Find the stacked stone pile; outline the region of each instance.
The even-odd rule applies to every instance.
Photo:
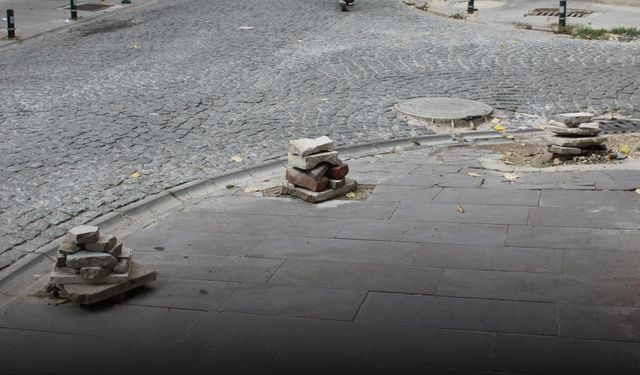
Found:
[[[286,179],[291,185],[285,186],[285,193],[313,203],[325,201],[358,189],[356,181],[346,178],[350,168],[338,158],[338,152],[334,150],[333,140],[325,136],[314,139],[304,138],[290,141],[288,151],[288,166],[286,170]]]
[[[591,122],[594,116],[592,113],[568,113],[556,115],[554,120],[551,120],[547,129],[551,131],[554,135],[547,138],[549,143],[548,150],[555,155],[564,156],[574,156],[587,154],[593,151],[600,150],[606,150],[605,142],[606,138],[598,135],[600,132],[600,125],[596,122]]]
[[[61,244],[58,248],[56,261],[50,275],[50,282],[58,286],[70,284],[98,284],[121,283],[129,280],[129,274],[131,267],[133,254],[131,249],[123,248],[123,243],[114,236],[109,234],[100,233],[99,228],[94,226],[83,225],[73,228],[68,232],[67,241]]]

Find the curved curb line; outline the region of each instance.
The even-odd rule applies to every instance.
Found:
[[[105,214],[87,223],[89,225],[95,225],[108,232],[123,232],[127,234],[146,226],[160,218],[181,209],[187,202],[202,198],[214,191],[224,189],[228,183],[240,184],[258,178],[273,174],[273,171],[286,166],[286,158],[282,157],[250,166],[246,168],[239,168],[213,178],[196,180],[184,183]],[[352,145],[337,148],[347,160],[357,158],[394,152],[399,148],[412,149],[457,143],[456,137],[444,134],[432,134],[423,136],[398,138],[389,140]],[[57,248],[64,239],[64,235],[27,254],[0,271],[0,283],[7,281],[17,274],[21,270],[47,257],[52,261]],[[472,141],[503,138],[501,134],[493,132]]]

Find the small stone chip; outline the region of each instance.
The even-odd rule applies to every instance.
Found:
[[[118,257],[121,255],[123,247],[123,245],[122,241],[117,241],[116,245],[110,250],[106,252],[114,257]]]
[[[77,252],[81,250],[79,246],[72,242],[64,242],[58,246],[58,251],[64,254],[72,254]]]
[[[81,225],[71,229],[68,234],[71,241],[77,244],[83,244],[92,243],[98,241],[99,237],[99,228],[95,226]]]

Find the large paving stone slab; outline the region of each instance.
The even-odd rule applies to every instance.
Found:
[[[343,358],[406,362],[467,368],[491,368],[490,357],[491,348],[495,337],[493,333],[413,327],[404,327],[388,325],[307,319],[297,319],[280,317],[207,312],[183,338],[182,342],[209,345],[221,348],[258,350],[297,353],[311,353],[324,356],[337,356]]]
[[[167,219],[156,224],[153,228],[159,230],[171,230],[175,231],[209,233],[209,234],[222,233],[260,235],[271,235],[278,233],[293,237],[317,237],[334,238],[339,231],[346,225],[353,223],[366,224],[369,220],[361,219],[335,218],[328,220],[327,218],[298,216],[270,215],[235,214],[198,211],[189,211],[174,215]]]
[[[526,173],[516,173],[519,177],[516,181],[512,182],[507,181],[502,174],[486,174],[483,188],[496,189],[516,189],[537,190],[541,189],[564,190],[594,190],[596,187],[596,181],[603,179],[611,179],[602,173],[589,175],[571,172],[534,172]]]
[[[593,278],[637,278],[640,274],[640,252],[636,253],[632,253],[617,251],[595,251],[565,250],[563,273],[570,275],[584,275]]]
[[[562,207],[592,209],[612,208],[635,209],[640,209],[640,195],[632,191],[570,191],[548,190],[542,190],[540,198],[540,207]]]
[[[635,252],[639,252],[638,243],[640,243],[640,231],[634,230],[558,227],[539,227],[514,225],[509,227],[506,237],[505,246],[526,247],[557,248],[564,249],[595,250],[613,250]]]
[[[558,304],[558,327],[560,336],[576,338],[586,338],[603,340],[626,341],[640,343],[640,308],[611,306],[590,306],[570,304]]]
[[[454,174],[432,175],[424,175],[416,174],[414,175],[394,175],[387,178],[380,182],[380,185],[416,186],[423,187],[441,187],[464,188],[477,188],[481,186],[484,179],[471,176],[467,174]]]
[[[577,374],[601,374],[610,373],[630,375],[637,374],[640,369],[640,354],[639,345],[634,343],[623,343],[606,341],[563,338],[548,336],[510,334],[498,334],[494,354],[495,365],[505,370],[521,373],[572,375]]]
[[[554,249],[524,248],[493,246],[467,245],[441,244],[425,244],[416,254],[412,264],[422,266],[442,268],[454,268],[484,270],[532,272],[563,273],[563,251]]]
[[[478,189],[450,188],[444,188],[433,200],[433,202],[442,203],[452,203],[492,205],[538,206],[540,192],[536,190],[515,190],[493,189]]]
[[[262,215],[302,216],[308,217],[341,218],[360,218],[389,219],[398,205],[394,202],[365,202],[341,200],[335,200],[311,205],[298,199],[249,197],[234,197],[230,198],[210,198],[188,209],[192,211],[200,211]]]
[[[589,209],[585,209],[566,207],[532,207],[530,212],[529,225],[536,226],[572,227],[591,228],[632,229],[640,229],[640,209],[607,208]]]
[[[32,330],[128,339],[130,338],[156,340],[177,340],[201,316],[202,312],[126,305],[108,305],[87,309],[74,304],[65,304],[56,306],[47,300],[33,297],[23,297],[15,300],[0,309],[0,328],[7,328]],[[162,328],[158,327],[158,322],[162,322]]]
[[[527,220],[529,215],[529,207],[523,206],[480,205],[474,204],[438,203],[427,203],[403,202],[398,206],[397,210],[393,213],[392,220],[418,221],[441,222],[464,223],[503,224],[527,224]],[[461,207],[463,212],[459,211]]]
[[[284,261],[279,259],[265,259],[227,256],[188,255],[173,253],[166,253],[144,252],[137,255],[138,261],[148,267],[158,271],[160,280],[163,277],[202,280],[207,280],[239,282],[265,283]]]
[[[597,182],[597,189],[618,190],[632,190],[640,187],[640,174],[638,170],[608,170],[603,172],[612,179],[603,179]]]
[[[632,279],[596,279],[554,274],[487,271],[471,270],[447,269],[440,280],[435,294],[446,296],[486,298],[527,301],[565,302],[570,303],[627,306],[640,306],[640,296],[638,289],[640,278]]]
[[[378,241],[350,240],[315,238],[275,237],[277,238],[267,238],[260,242],[248,256],[254,257],[326,261],[383,264],[410,265],[417,251],[421,248],[421,244],[400,242],[390,243]]]
[[[146,228],[137,231],[126,237],[123,242],[130,248],[135,249],[137,254],[141,251],[177,252],[185,254],[218,255],[226,256],[229,255],[242,256],[247,254],[258,244],[263,240],[264,236],[247,234],[228,234],[224,233],[192,232],[150,228]]]
[[[231,312],[304,318],[351,321],[355,316],[367,292],[361,291],[272,285],[242,285],[236,289],[219,310]]]
[[[330,262],[287,260],[270,280],[268,284],[346,289],[388,291],[409,293],[432,294],[435,290],[443,269],[419,267],[338,262]]]
[[[217,310],[231,293],[235,290],[238,285],[237,283],[202,280],[177,279],[164,277],[129,295],[125,303],[132,305],[160,307],[195,310]]]
[[[459,298],[373,292],[368,294],[356,317],[356,321],[411,326],[460,329],[465,330],[524,333],[552,335],[557,334],[555,305],[551,303],[491,300],[487,299]]]
[[[372,194],[368,199],[368,201],[426,201],[430,201],[435,196],[442,191],[443,188],[430,188],[415,186],[385,185],[377,185]]]
[[[454,223],[434,223],[396,220],[398,221],[370,221],[366,223],[345,223],[336,238],[390,241],[436,243],[491,245],[503,245],[506,232],[506,226],[502,225]]]

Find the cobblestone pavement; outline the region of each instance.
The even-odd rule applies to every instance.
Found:
[[[339,12],[334,1],[322,0],[240,2],[225,0],[160,1],[156,4],[2,50],[0,57],[1,84],[0,121],[0,268],[62,234],[69,227],[178,184],[283,155],[287,138],[327,134],[343,145],[430,132],[409,126],[392,112],[393,103],[414,96],[449,95],[481,100],[503,111],[547,115],[562,110],[592,109],[598,112],[614,110],[636,116],[640,110],[640,46],[610,42],[591,42],[500,26],[484,25],[432,16],[393,0],[364,0],[350,13]],[[237,154],[243,161],[230,161]]]

